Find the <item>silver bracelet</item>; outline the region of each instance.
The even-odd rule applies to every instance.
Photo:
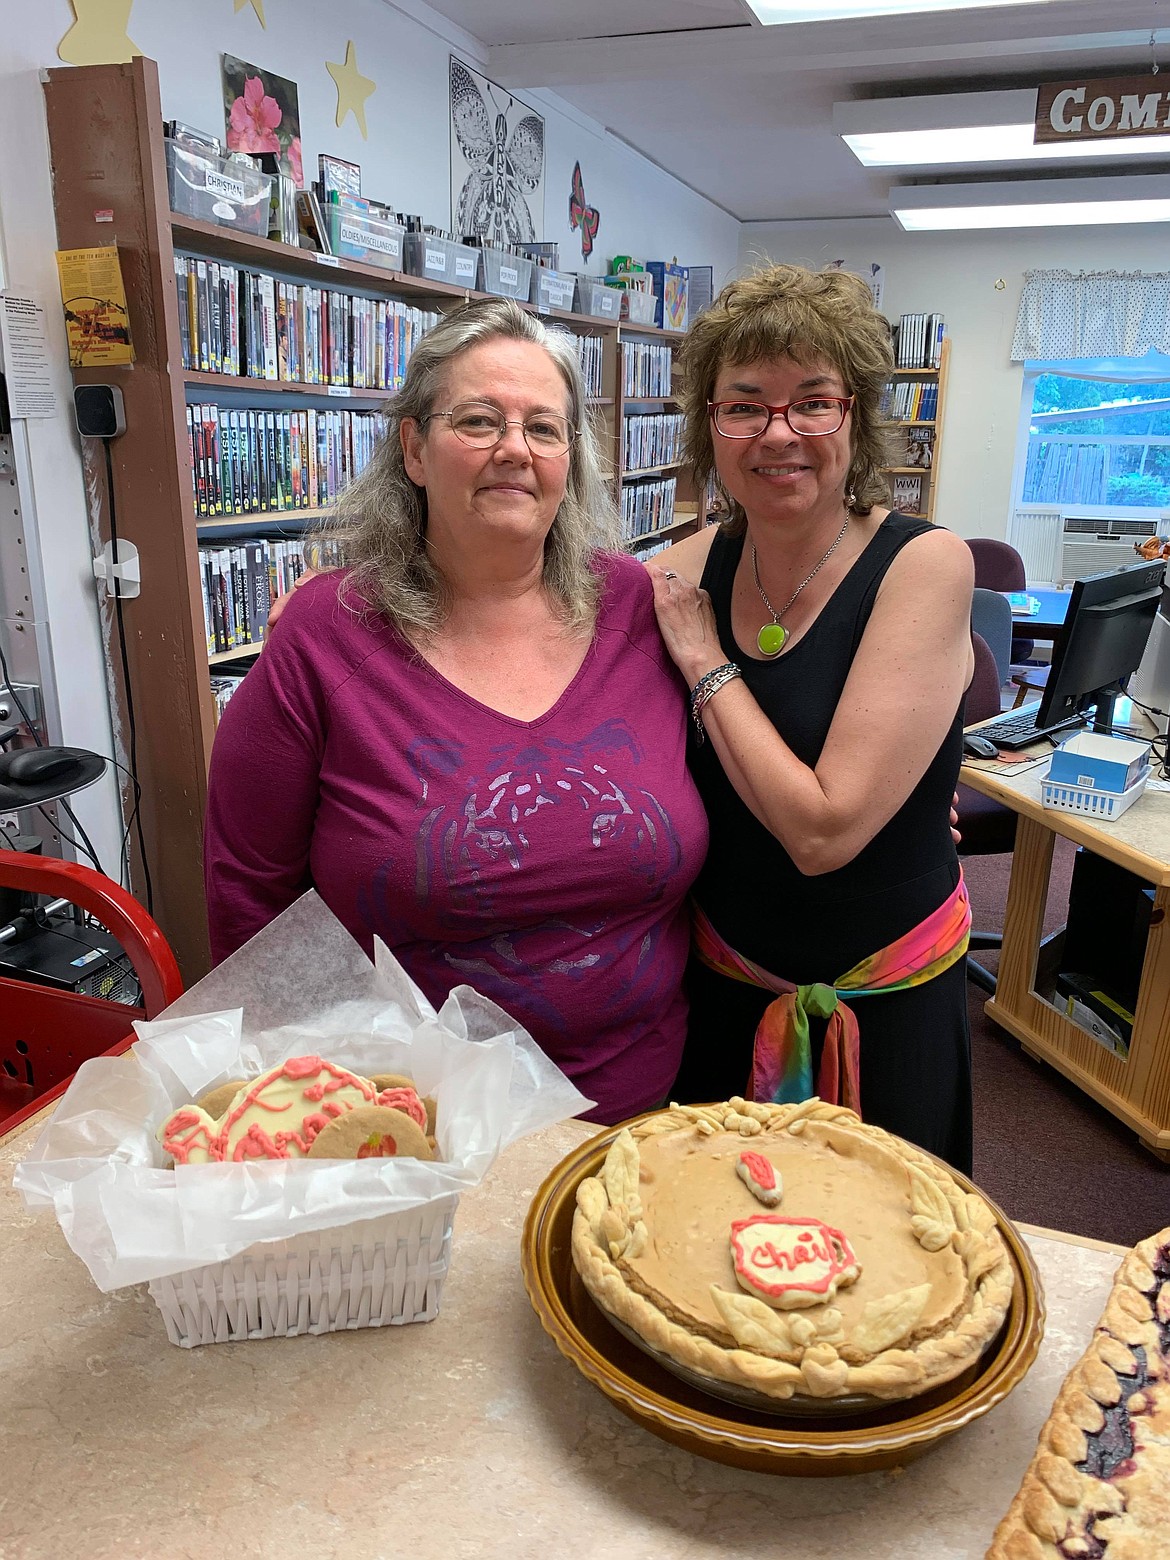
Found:
[[[705,740],[705,731],[701,717],[703,709],[711,697],[728,682],[743,676],[739,666],[729,661],[715,668],[703,676],[691,691],[690,700],[691,715],[695,725],[699,744]]]

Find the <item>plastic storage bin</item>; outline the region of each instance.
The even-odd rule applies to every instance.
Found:
[[[350,210],[329,203],[324,208],[333,255],[391,269],[402,270],[404,262],[404,245],[405,229],[401,226],[356,210]]]
[[[623,289],[621,293],[622,299],[622,316],[632,324],[653,325],[655,320],[657,300],[654,294],[632,289]]]
[[[523,302],[529,301],[532,288],[532,276],[536,267],[531,260],[485,246],[480,252],[483,263],[481,282],[482,290],[495,296],[513,298]]]
[[[435,235],[407,233],[404,240],[406,268],[411,274],[473,290],[477,281],[479,257],[479,250]]]
[[[1045,807],[1072,812],[1081,815],[1103,820],[1115,819],[1123,813],[1140,797],[1146,786],[1148,775],[1148,769],[1122,793],[1076,785],[1046,777],[1041,784],[1042,802]]]
[[[418,1208],[280,1242],[258,1243],[227,1261],[150,1281],[149,1290],[163,1316],[170,1341],[182,1347],[428,1321],[438,1314],[441,1289],[448,1268],[457,1196],[450,1195]]]
[[[261,236],[268,235],[273,178],[243,164],[222,158],[168,137],[165,146],[170,208],[173,212]]]
[[[618,289],[606,286],[602,281],[579,276],[577,280],[575,306],[578,313],[616,321],[621,317],[621,293]]]
[[[556,271],[536,264],[534,268],[531,300],[540,310],[553,309],[572,311],[576,288],[576,279],[573,275]]]

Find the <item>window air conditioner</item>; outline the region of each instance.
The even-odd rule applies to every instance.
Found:
[[[1076,579],[1138,561],[1134,548],[1135,544],[1159,533],[1159,520],[1149,518],[1110,518],[1064,512],[1062,519],[1062,538],[1059,583],[1069,584]]]

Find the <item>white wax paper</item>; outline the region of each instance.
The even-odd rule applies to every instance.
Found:
[[[128,1054],[85,1061],[13,1179],[29,1207],[53,1207],[68,1241],[104,1291],[228,1259],[246,1247],[413,1208],[478,1184],[502,1148],[523,1135],[588,1109],[591,1104],[504,1011],[466,985],[456,986],[437,1013],[383,944],[371,962],[314,892],[309,892],[154,1021],[134,1024],[139,1038]],[[439,1160],[261,1161],[168,1167],[155,1130],[172,1110],[231,1078],[251,1078],[291,1057],[312,1054],[367,1076],[375,1072],[409,1072],[420,1093],[436,1098]]]

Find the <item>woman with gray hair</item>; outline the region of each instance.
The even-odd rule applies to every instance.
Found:
[[[662,1102],[678,1069],[687,1018],[681,980],[688,949],[687,893],[706,853],[706,820],[685,764],[685,695],[656,627],[650,575],[614,550],[617,532],[571,339],[505,300],[467,304],[429,333],[414,351],[377,455],[342,500],[328,534],[339,543],[344,568],[315,576],[291,597],[265,650],[224,712],[212,755],[204,851],[213,957],[220,961],[312,886],[368,952],[379,936],[436,1006],[454,984],[469,983],[507,1009],[596,1104],[595,1118],[611,1122]]]

